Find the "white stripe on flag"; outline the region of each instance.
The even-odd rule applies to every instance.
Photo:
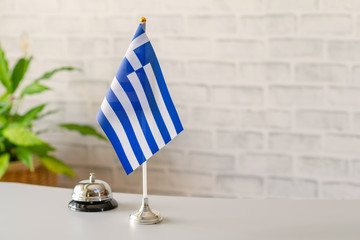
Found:
[[[132,41],[128,49],[128,51],[131,50],[133,50],[144,44],[149,41],[149,40],[146,34],[144,33],[143,33],[133,40]]]
[[[128,60],[134,69],[135,71],[142,67],[142,65],[133,50],[139,47],[149,41],[149,40],[146,34],[144,33],[140,35],[132,41],[125,55],[125,56]]]
[[[141,68],[142,66],[142,65],[138,58],[133,50],[128,50],[125,55],[125,56],[131,65],[134,69],[135,71]]]
[[[126,133],[122,125],[106,98],[105,98],[103,102],[102,101],[101,109],[107,119],[114,130],[120,142],[123,147],[125,153],[132,168],[135,169],[139,166],[139,164],[134,153],[126,134]]]
[[[172,140],[177,134],[176,130],[167,108],[165,104],[158,85],[157,81],[150,63],[149,63],[143,67],[149,82],[157,104],[159,108],[161,115],[164,120],[164,121]]]
[[[138,120],[134,109],[126,93],[115,77],[111,85],[111,88],[119,101],[123,107],[129,119],[137,139],[139,142],[141,149],[143,152],[146,159],[149,159],[152,155],[152,153],[147,142],[141,127]]]
[[[139,99],[140,104],[143,110],[145,116],[155,140],[157,145],[159,149],[163,147],[165,143],[160,132],[150,108],[147,98],[139,79],[136,73],[134,72],[127,76],[131,83],[135,91],[137,96]]]

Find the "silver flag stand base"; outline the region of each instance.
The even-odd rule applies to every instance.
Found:
[[[129,221],[132,223],[140,224],[144,225],[155,224],[160,223],[163,219],[159,212],[154,210],[151,210],[150,206],[149,208],[148,198],[143,198],[142,205],[139,210],[132,213],[129,217]]]

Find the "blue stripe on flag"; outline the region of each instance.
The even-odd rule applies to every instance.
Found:
[[[183,129],[181,122],[169,93],[158,61],[156,55],[150,42],[148,42],[134,50],[135,53],[138,57],[140,61],[143,66],[149,63],[151,63],[159,88],[164,100],[164,102],[168,110],[170,116],[174,124],[177,134],[179,134]]]
[[[147,98],[153,115],[156,121],[158,127],[163,138],[165,143],[169,142],[171,139],[170,135],[161,116],[151,89],[151,87],[147,79],[147,77],[142,67],[135,73],[137,73]],[[116,76],[120,83],[123,87],[127,94],[131,102],[139,102],[136,93],[127,77],[130,73],[135,72],[128,60],[125,57],[122,62],[119,70]],[[139,71],[142,72],[142,75],[138,75]],[[140,108],[141,110],[141,105]]]
[[[133,170],[130,164],[122,146],[115,132],[109,122],[100,109],[98,112],[97,117],[96,117],[98,122],[102,128],[106,135],[110,141],[117,155],[120,160],[123,167],[128,176]]]
[[[143,88],[150,106],[150,108],[152,112],[165,143],[168,143],[171,139],[169,132],[162,117],[153,93],[149,82],[145,72],[143,68],[141,68],[136,71],[137,75]]]
[[[137,37],[145,32],[143,28],[143,24],[139,24],[139,26],[132,40],[133,40]]]
[[[127,59],[124,57],[116,74],[116,77],[118,80],[128,77],[126,76],[133,72],[135,71]]]
[[[136,114],[143,132],[147,142],[150,148],[152,153],[155,154],[158,150],[159,152],[159,148],[157,145],[153,135],[152,134],[146,119],[145,116],[142,111],[136,111]],[[141,108],[140,104],[138,104],[140,107]]]
[[[116,78],[126,93],[134,109],[145,137],[153,154],[157,152],[159,149],[153,136],[148,123],[145,117],[144,112],[142,108],[139,100],[134,89],[129,80],[126,76],[134,71],[130,64],[126,58],[125,57],[122,63],[116,76]]]
[[[140,165],[145,161],[146,161],[146,159],[142,151],[139,143],[134,132],[133,128],[127,115],[123,107],[111,89],[109,89],[108,94],[107,92],[106,98],[115,113],[120,121],[126,133],[128,139],[135,155]]]

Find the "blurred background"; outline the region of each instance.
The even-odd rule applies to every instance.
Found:
[[[149,160],[149,194],[213,197],[319,199],[360,199],[360,0],[188,0],[176,1],[156,0],[150,1],[96,0],[0,0],[0,41],[12,65],[21,55],[21,34],[28,33],[30,41],[30,52],[34,58],[25,82],[32,80],[47,70],[64,65],[80,67],[82,72],[60,73],[47,83],[54,90],[27,99],[23,106],[23,112],[36,103],[48,102],[50,108],[60,108],[60,112],[36,124],[39,128],[61,122],[89,123],[99,129],[95,116],[125,53],[142,15],[147,18],[147,33],[155,49],[171,94],[185,129],[179,136]],[[142,189],[141,167],[130,175],[126,175],[110,144],[54,128],[41,136],[58,148],[57,156],[70,165],[78,175],[74,178],[59,176],[59,186],[72,188],[78,181],[88,177],[89,172],[94,171],[98,177],[110,183],[114,191],[140,193]]]

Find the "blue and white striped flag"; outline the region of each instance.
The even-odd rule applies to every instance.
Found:
[[[158,61],[152,46],[144,30],[144,24],[140,24],[120,66],[108,92],[102,103],[97,116],[97,120],[112,144],[127,174],[129,174],[133,171],[175,137],[183,130],[182,125],[169,93]]]

